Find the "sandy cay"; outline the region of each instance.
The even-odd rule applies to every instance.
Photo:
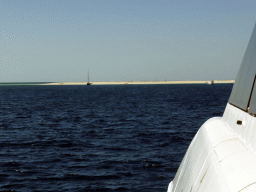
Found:
[[[118,85],[135,84],[206,84],[210,81],[127,81],[123,82],[90,82],[92,86],[93,85]],[[41,84],[44,85],[85,85],[88,83],[86,82],[57,82],[55,83],[51,83]],[[234,80],[214,80],[214,84],[227,83],[233,83],[236,81]]]

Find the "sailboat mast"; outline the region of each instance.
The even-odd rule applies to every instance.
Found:
[[[88,84],[89,82],[89,69],[88,71]]]
[[[89,80],[89,69],[88,72],[88,80],[87,85],[91,85],[90,81]]]

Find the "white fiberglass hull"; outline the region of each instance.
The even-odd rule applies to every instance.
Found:
[[[255,153],[256,145],[252,146],[250,140],[254,138],[256,133],[252,125],[256,123],[255,117],[229,104],[228,103],[223,117],[217,117],[209,119],[208,121],[204,123],[192,141],[173,181],[169,185],[168,192],[184,192],[188,191],[205,192],[225,192],[232,191],[236,192],[241,191],[243,192],[256,191],[256,157]],[[237,124],[238,119],[242,121],[242,125]]]

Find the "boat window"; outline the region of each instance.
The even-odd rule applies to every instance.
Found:
[[[256,112],[256,82],[255,84],[256,80],[256,74],[255,76],[254,85],[253,85],[251,97],[250,96],[248,107],[248,112],[253,115],[255,116]]]
[[[250,98],[252,95],[251,101],[251,105],[253,105],[256,101],[254,97],[256,97],[256,90],[255,88],[252,94],[252,92],[256,71],[256,28],[255,26],[247,48],[241,65],[235,82],[229,99],[229,103],[245,111],[247,111],[247,109],[249,105],[247,104],[250,102]],[[256,110],[256,105],[255,107],[255,112]]]

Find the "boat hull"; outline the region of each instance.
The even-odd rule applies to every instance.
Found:
[[[219,117],[211,118],[203,124],[192,141],[185,155],[173,181],[169,185],[168,192],[190,192],[194,191],[198,192],[202,191],[213,192],[243,191],[241,192],[256,191],[256,158],[254,150],[245,141],[241,135],[245,137],[254,137],[250,133],[254,128],[247,123],[250,122],[254,124],[255,118],[235,107],[229,104],[228,103],[223,117]],[[243,123],[237,125],[238,117],[242,117],[244,118],[239,118]],[[244,134],[240,133],[243,129]]]

